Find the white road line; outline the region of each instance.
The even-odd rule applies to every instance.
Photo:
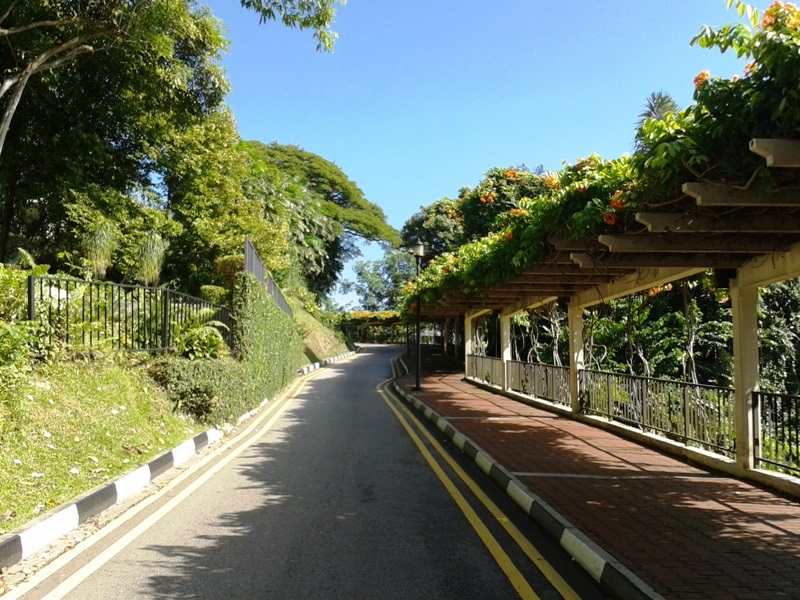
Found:
[[[148,518],[45,596],[44,600],[59,600],[76,587],[134,540],[167,514],[231,461],[262,437],[277,421],[302,391],[306,382],[318,376],[322,371],[318,371],[302,379],[294,391],[290,388],[286,393],[291,395],[281,405],[279,400],[272,404],[263,415],[252,423],[239,435],[208,455],[192,469],[186,471],[171,481],[155,494],[139,503],[95,535],[53,561],[31,578],[24,581],[15,589],[3,595],[3,600],[17,600],[64,567],[78,555],[86,551],[113,532],[151,504],[161,498],[193,474],[196,470],[214,459],[244,437],[254,435],[251,439],[244,443]],[[258,429],[263,421],[275,407],[279,407],[259,432]]]

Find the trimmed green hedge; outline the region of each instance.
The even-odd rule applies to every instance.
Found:
[[[282,311],[253,275],[242,273],[237,276],[234,289],[233,317],[234,321],[233,336],[234,343],[233,358],[189,360],[177,357],[169,357],[156,362],[150,373],[167,391],[177,409],[193,416],[203,422],[212,424],[233,423],[239,416],[256,407],[265,399],[272,396],[291,381],[302,364],[302,340],[292,320]]]

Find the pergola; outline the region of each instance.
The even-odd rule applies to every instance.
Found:
[[[800,276],[800,189],[786,186],[764,193],[748,187],[698,182],[684,183],[683,195],[662,212],[640,212],[635,215],[637,224],[619,235],[600,235],[591,241],[577,243],[550,237],[547,259],[496,287],[447,293],[426,309],[426,318],[444,320],[464,317],[466,354],[472,354],[472,320],[490,311],[500,313],[502,360],[511,360],[511,317],[521,311],[544,306],[558,299],[567,299],[570,349],[570,383],[573,414],[579,411],[578,371],[583,368],[583,308],[675,281],[712,269],[728,280],[733,314],[736,449],[737,461],[729,468],[739,474],[753,469],[754,413],[750,394],[758,388],[758,341],[757,300],[759,287]],[[800,169],[800,140],[752,139],[749,150],[764,157],[770,169]]]

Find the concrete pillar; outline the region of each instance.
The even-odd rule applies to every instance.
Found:
[[[507,390],[510,386],[508,379],[508,364],[512,359],[511,321],[512,316],[505,316],[501,314],[499,319],[500,325],[500,357],[502,360],[502,379],[501,386],[503,390]]]
[[[450,342],[450,337],[451,319],[445,319],[443,327],[443,354],[448,357],[448,351],[451,345]]]
[[[751,469],[754,464],[754,440],[753,427],[760,419],[759,415],[754,414],[752,400],[752,392],[758,390],[759,364],[757,304],[758,285],[740,286],[735,278],[730,285],[730,293],[732,308],[734,370],[733,376],[735,405],[734,409],[735,421],[737,462],[742,468]]]
[[[464,317],[464,338],[465,360],[465,376],[469,376],[469,357],[473,352],[473,344],[472,321],[469,313],[467,312]]]
[[[568,309],[569,346],[570,360],[570,396],[572,413],[576,415],[580,413],[580,372],[584,367],[583,313],[583,307],[579,305],[571,299]]]

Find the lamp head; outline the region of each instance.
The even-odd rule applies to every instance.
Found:
[[[424,254],[424,244],[418,239],[413,246],[412,252],[415,257],[421,258]]]

